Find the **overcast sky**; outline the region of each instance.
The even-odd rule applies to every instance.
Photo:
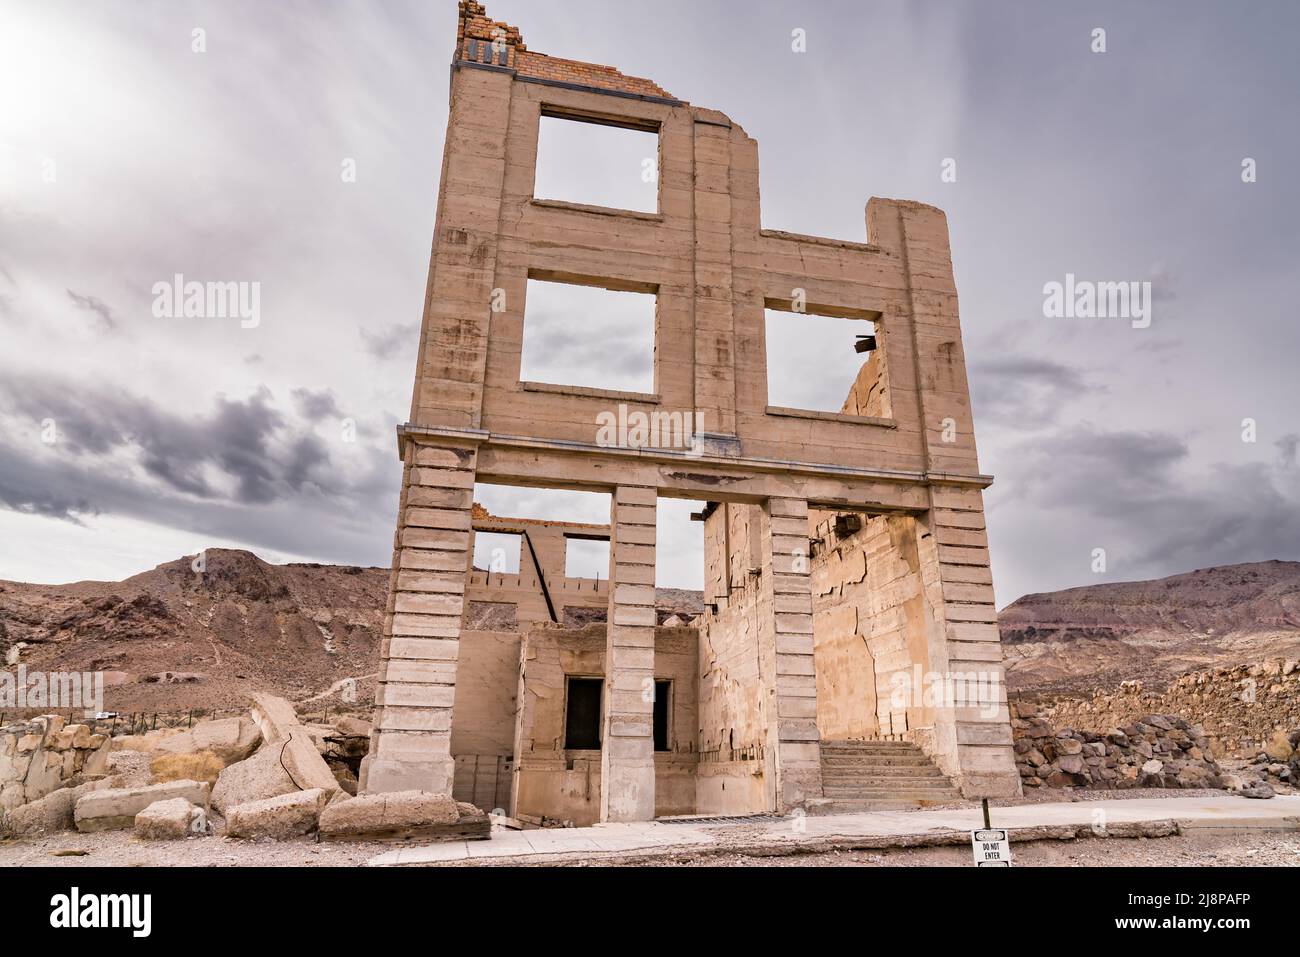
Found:
[[[1300,559],[1299,322],[1294,312],[1300,193],[1297,178],[1300,7],[1292,3],[791,3],[657,2],[489,0],[488,14],[518,26],[531,50],[618,66],[696,104],[724,110],[759,141],[764,226],[863,241],[865,200],[873,195],[924,200],[948,211],[983,471],[997,477],[986,501],[999,605],[1028,592],[1267,558]],[[456,15],[454,2],[197,2],[0,0],[0,578],[51,582],[126,576],[210,545],[249,547],[268,559],[388,564],[399,479],[393,427],[407,417],[433,225]],[[1081,279],[1152,282],[1153,322],[1044,317],[1043,286],[1070,273]],[[175,276],[260,283],[260,322],[154,317],[152,286]],[[660,585],[699,586],[699,531],[677,506],[665,510]],[[602,501],[549,502],[535,492],[482,491],[493,511],[600,520]],[[837,407],[852,377],[805,375],[803,401]],[[548,189],[597,185],[560,169]],[[1105,29],[1106,52],[1092,52],[1094,28]],[[1242,182],[1244,159],[1254,159],[1257,182]],[[804,30],[807,52],[792,51],[792,31]],[[1095,548],[1106,549],[1106,572],[1093,571]],[[940,177],[947,159],[955,160],[956,182]]]

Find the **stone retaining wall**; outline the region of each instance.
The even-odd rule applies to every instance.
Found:
[[[9,810],[41,798],[55,790],[77,782],[86,776],[106,773],[110,743],[108,735],[94,733],[84,724],[67,725],[61,716],[48,715],[0,728],[0,810]]]
[[[1103,734],[1091,731],[1058,730],[1042,718],[1033,715],[1012,718],[1017,766],[1025,787],[1116,789],[1142,788],[1220,788],[1226,786],[1222,772],[1210,753],[1209,741],[1203,727],[1173,715],[1149,715]]]

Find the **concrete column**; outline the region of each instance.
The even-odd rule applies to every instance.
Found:
[[[655,809],[655,779],[653,745],[653,696],[654,688],[656,488],[619,485],[613,496],[611,520],[609,599],[605,671],[606,675],[602,745],[601,821],[653,820]]]
[[[931,534],[918,536],[918,559],[933,623],[929,651],[932,669],[951,682],[955,695],[935,710],[933,759],[968,798],[1019,796],[1022,788],[1015,763],[994,594],[990,572],[981,492],[975,488],[935,488],[931,491],[933,506],[922,524]]]
[[[422,790],[449,795],[453,791],[454,767],[450,751],[451,722],[467,569],[476,450],[411,443],[407,450],[383,643],[370,752],[363,762],[360,786],[364,793]]]
[[[732,214],[730,190],[731,156],[731,127],[697,120],[694,125],[694,254],[695,408],[704,419],[695,426],[709,452],[737,454],[735,347],[736,340],[734,319]]]
[[[816,699],[807,503],[804,499],[772,498],[763,508],[761,611],[769,617],[769,625],[760,632],[762,670],[769,683],[768,740],[774,774],[774,809],[780,812],[822,796],[819,735],[816,720]]]

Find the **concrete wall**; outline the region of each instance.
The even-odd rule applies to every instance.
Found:
[[[570,676],[606,678],[606,626],[593,624],[576,630],[542,623],[523,636],[518,729],[518,751],[513,810],[515,814],[569,821],[581,827],[601,820],[601,750],[565,750],[566,680]],[[654,816],[689,814],[695,811],[694,779],[697,754],[695,745],[697,716],[696,667],[698,651],[695,629],[688,627],[655,627],[654,677],[672,682],[669,734],[670,751],[654,753]]]
[[[467,574],[457,679],[451,726],[451,753],[455,762],[454,797],[487,809],[510,807],[515,748],[516,717],[521,633],[550,620],[551,606],[559,618],[590,613],[605,616],[608,604],[608,582],[591,579],[570,579],[565,576],[566,536],[608,537],[608,526],[493,517],[475,505],[469,547],[472,556],[477,532],[520,534],[519,571],[507,574],[476,568]],[[552,600],[549,608],[541,584],[543,579]]]
[[[925,597],[916,543],[917,523],[911,516],[852,516],[862,522],[861,530],[840,539],[835,530],[835,513],[819,512],[812,514],[813,537],[822,539],[812,558],[815,651],[818,692],[818,725],[825,740],[901,738],[925,745],[934,722],[933,710],[924,706],[924,700],[895,700],[900,680],[910,689],[915,666],[932,671],[928,645],[937,623]]]

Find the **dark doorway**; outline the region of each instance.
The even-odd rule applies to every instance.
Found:
[[[669,719],[671,699],[671,680],[655,681],[655,694],[653,714],[653,731],[654,751],[669,752]]]
[[[570,677],[567,682],[567,694],[565,748],[571,750],[600,750],[601,702],[603,679]]]

